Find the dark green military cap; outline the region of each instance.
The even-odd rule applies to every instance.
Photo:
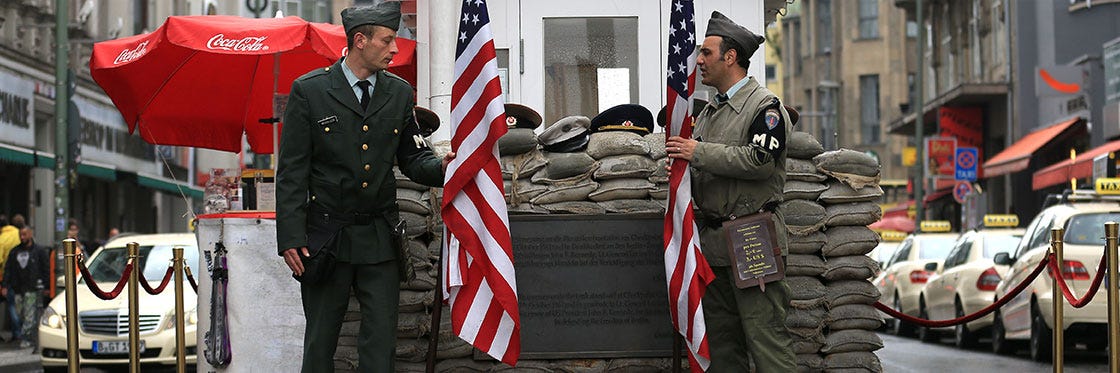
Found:
[[[395,31],[399,28],[401,16],[399,1],[385,1],[375,6],[350,7],[345,9],[341,12],[342,21],[347,35],[356,27],[369,24],[387,27]]]
[[[740,58],[750,58],[753,54],[765,40],[763,37],[752,32],[746,28],[735,23],[730,19],[717,11],[713,11],[707,29],[705,36],[719,36],[732,39],[745,49],[746,56],[740,56]]]

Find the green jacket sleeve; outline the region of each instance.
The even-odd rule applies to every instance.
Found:
[[[278,162],[276,193],[277,237],[278,253],[288,249],[307,246],[306,233],[307,202],[310,167],[311,146],[310,119],[308,115],[308,102],[300,81],[296,80],[293,84],[283,118],[283,128],[280,145],[280,156]]]
[[[409,107],[402,133],[402,138],[397,151],[397,163],[402,173],[413,181],[432,187],[439,187],[443,185],[444,178],[441,159],[435,156],[431,149],[426,146],[418,146],[412,140],[413,136],[419,136],[421,132],[418,124],[415,119],[414,111]]]

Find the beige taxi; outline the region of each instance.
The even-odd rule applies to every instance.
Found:
[[[926,265],[930,263],[939,266],[952,248],[958,234],[950,232],[951,227],[948,221],[925,221],[921,223],[919,232],[908,236],[904,239],[888,262],[885,268],[872,282],[882,294],[880,302],[908,315],[919,316],[919,295],[922,288],[935,271],[927,270]],[[887,316],[889,330],[898,335],[908,335],[913,333],[915,328],[912,324]]]
[[[1024,236],[1013,252],[994,256],[994,263],[1011,265],[996,288],[994,300],[1002,297],[1024,280],[1047,254],[1050,247],[1051,228],[1064,228],[1064,263],[1061,267],[1062,276],[1076,296],[1083,296],[1089,287],[1102,257],[1104,244],[1104,223],[1111,221],[1120,221],[1120,200],[1112,196],[1102,196],[1094,191],[1078,191],[1061,196],[1057,203],[1043,209],[1026,229]],[[992,350],[998,353],[1012,353],[1022,342],[1027,342],[1032,360],[1041,361],[1050,360],[1053,323],[1052,279],[1045,270],[1026,289],[995,313],[992,329]],[[1065,304],[1063,324],[1059,326],[1065,331],[1065,340],[1070,348],[1103,351],[1107,348],[1107,301],[1103,285],[1089,304],[1082,308],[1073,308],[1063,299],[1056,300]],[[1120,179],[1111,179],[1115,185],[1120,185]]]
[[[881,240],[879,244],[874,248],[867,255],[876,261],[879,265],[880,271],[885,268],[887,263],[891,258],[903,240],[907,237],[907,233],[899,231],[883,231],[879,232]]]
[[[129,360],[127,287],[113,300],[101,300],[88,289],[83,280],[77,286],[79,338],[78,344],[81,365],[127,365]],[[126,243],[138,242],[140,251],[140,269],[153,288],[159,285],[173,256],[173,247],[184,247],[184,262],[195,269],[199,268],[196,240],[194,234],[155,234],[151,235],[132,235],[113,239],[97,250],[84,262],[101,291],[109,291],[121,277],[128,259]],[[150,295],[141,287],[139,305],[140,362],[146,364],[176,364],[174,303],[174,284],[169,284],[159,295]],[[42,366],[48,370],[67,365],[67,353],[65,291],[53,299],[45,309],[38,328]],[[197,297],[190,284],[184,284],[184,299],[187,364],[194,365],[196,358],[196,349]]]
[[[1018,227],[1019,221],[1016,215],[985,215],[983,228],[962,233],[944,261],[940,273],[933,275],[924,286],[919,297],[919,317],[932,320],[947,320],[974,313],[992,304],[996,287],[1009,266],[995,264],[992,259],[1000,253],[1009,253],[1017,246],[1025,230]],[[990,314],[968,323],[939,329],[933,329],[922,327],[918,329],[919,339],[928,342],[936,341],[941,332],[952,331],[955,346],[966,349],[975,345],[980,334],[992,325],[992,315]]]

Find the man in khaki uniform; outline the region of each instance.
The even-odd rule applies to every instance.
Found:
[[[446,165],[454,157],[453,152],[440,161],[424,143],[413,140],[421,131],[415,120],[413,90],[406,81],[385,71],[397,49],[395,39],[400,20],[399,2],[386,2],[374,7],[349,8],[341,12],[349,47],[347,55],[331,66],[310,72],[294,81],[284,115],[277,181],[277,240],[279,252],[300,282],[306,321],[302,372],[333,372],[333,358],[351,290],[360,304],[361,323],[357,340],[359,369],[364,372],[393,372],[399,295],[398,262],[397,252],[392,243],[391,229],[399,219],[393,170],[394,160],[408,178],[429,186],[441,186]],[[305,272],[305,263],[322,249],[337,256],[330,270]]]
[[[710,372],[748,372],[751,357],[758,372],[796,372],[796,363],[791,340],[785,322],[791,291],[784,280],[767,283],[764,290],[757,286],[741,289],[736,286],[725,233],[721,226],[723,222],[763,211],[774,212],[773,218],[778,236],[775,240],[784,258],[787,253],[787,229],[776,207],[781,201],[785,178],[785,142],[791,126],[786,112],[778,99],[755,79],[747,76],[748,61],[764,39],[717,12],[713,12],[697,62],[704,84],[715,87],[720,92],[700,111],[693,139],[668,138],[667,149],[671,158],[691,161],[693,195],[702,232],[700,239],[703,252],[717,278],[706,289],[703,304],[711,358]]]

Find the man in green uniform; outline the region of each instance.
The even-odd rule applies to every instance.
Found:
[[[333,358],[351,289],[359,302],[362,316],[357,344],[361,372],[393,372],[399,286],[397,259],[397,251],[392,242],[391,229],[399,219],[392,168],[395,160],[403,173],[416,182],[441,187],[446,164],[454,157],[453,152],[440,161],[430,149],[412,140],[421,131],[415,121],[413,89],[402,79],[385,71],[397,49],[395,39],[400,20],[399,2],[385,2],[375,7],[347,8],[341,14],[348,40],[348,54],[332,66],[312,71],[294,81],[284,115],[278,167],[277,204],[277,249],[300,283],[306,321],[302,372],[333,372]],[[321,249],[337,258],[328,271],[304,272],[313,268],[304,266]]]
[[[670,137],[666,143],[670,158],[690,160],[693,192],[701,233],[702,251],[717,277],[706,290],[703,304],[711,357],[710,372],[748,372],[751,357],[758,372],[796,372],[795,356],[792,352],[792,341],[785,323],[790,297],[789,287],[784,280],[767,283],[764,287],[737,288],[725,231],[721,226],[723,222],[763,211],[773,212],[773,221],[777,235],[774,240],[784,258],[786,254],[787,230],[782,217],[774,208],[781,202],[785,178],[785,137],[791,130],[787,114],[778,99],[755,79],[747,76],[749,59],[764,39],[717,12],[713,12],[696,64],[704,84],[714,87],[720,92],[700,111],[693,139]]]

